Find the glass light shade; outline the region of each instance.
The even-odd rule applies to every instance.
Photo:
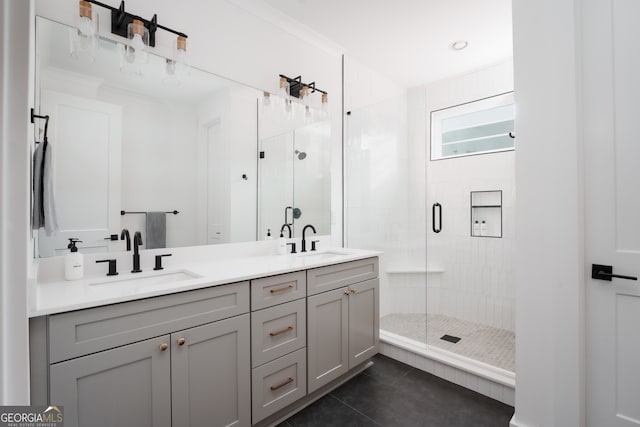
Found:
[[[303,104],[308,107],[310,104],[310,90],[308,86],[304,85],[303,85],[300,92],[300,97],[302,101]]]
[[[139,75],[143,75],[143,65],[148,63],[148,52],[146,51],[149,41],[149,34],[148,30],[140,20],[134,20],[132,24],[128,24],[127,32],[130,43],[122,47],[121,64],[121,71],[130,74]]]
[[[324,93],[322,93],[322,100],[321,107],[321,111],[326,114],[328,113],[328,94]]]
[[[163,82],[171,84],[180,84],[189,74],[188,60],[186,46],[186,37],[178,36],[172,59],[166,59],[165,76]]]
[[[269,107],[272,105],[270,93],[268,92],[263,92],[263,97],[262,101],[263,107]]]
[[[70,28],[70,52],[72,57],[88,61],[93,62],[95,58],[96,37],[98,32],[98,16],[93,10],[91,3],[83,0],[79,0],[77,15],[75,22],[75,28]]]

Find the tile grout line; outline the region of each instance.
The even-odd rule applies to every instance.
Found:
[[[361,415],[375,424],[375,425],[383,427],[382,424],[380,424],[375,420],[343,401],[337,397],[332,393],[328,394],[340,403],[357,413]]]

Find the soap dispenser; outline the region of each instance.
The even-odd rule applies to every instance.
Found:
[[[474,224],[473,222],[473,231],[472,235],[475,236],[480,236],[480,224],[478,220],[475,220]]]
[[[280,232],[280,236],[278,239],[277,254],[280,255],[285,255],[287,251],[287,240],[284,236],[282,231]]]
[[[75,280],[79,279],[83,277],[84,267],[84,260],[83,254],[79,253],[76,244],[83,241],[76,238],[69,238],[68,250],[69,248],[70,252],[65,255],[65,269],[64,271],[66,280]]]

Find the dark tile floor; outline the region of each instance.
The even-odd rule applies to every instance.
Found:
[[[438,427],[458,426],[473,427],[493,427],[508,426],[514,411],[512,407],[402,363],[378,354],[374,359],[375,365],[279,425],[278,427],[319,427],[364,426],[417,427],[421,426]]]

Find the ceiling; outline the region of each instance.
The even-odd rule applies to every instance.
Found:
[[[304,0],[262,0],[267,4],[307,26],[316,32],[345,48],[350,56],[406,87],[416,86],[448,77],[469,72],[512,57],[511,0]],[[457,40],[468,40],[468,47],[461,51],[454,51],[450,46]]]

